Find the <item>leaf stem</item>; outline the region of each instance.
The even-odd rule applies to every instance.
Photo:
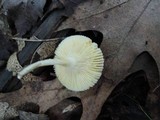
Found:
[[[60,40],[65,38],[63,37],[59,38],[45,39],[37,39],[39,38],[33,39],[22,38],[16,37],[12,37],[13,40],[25,41],[36,42],[47,42]]]

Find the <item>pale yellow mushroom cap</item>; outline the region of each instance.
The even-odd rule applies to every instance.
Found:
[[[102,52],[100,48],[98,48],[97,44],[92,42],[93,41],[89,38],[81,35],[76,35],[65,38],[61,43],[60,43],[55,52],[55,60],[59,60],[65,63],[66,64],[60,65],[62,64],[56,64],[54,65],[55,69],[55,72],[59,80],[64,86],[70,90],[75,91],[83,91],[88,89],[96,84],[102,73],[103,68],[104,64],[104,60]]]

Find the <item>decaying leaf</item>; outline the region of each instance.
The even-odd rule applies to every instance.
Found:
[[[115,119],[133,120],[139,119],[141,120],[145,120],[150,118],[149,115],[147,117],[147,110],[145,109],[147,97],[149,93],[149,89],[150,89],[149,85],[145,72],[141,70],[141,71],[136,72],[128,76],[118,85],[116,87],[112,92],[111,94],[105,102],[102,108],[101,112],[96,120],[104,120],[110,119],[117,120]]]
[[[53,0],[49,1],[52,2],[48,5],[45,6],[48,6],[47,10],[44,15],[43,18],[47,16],[48,14],[57,9],[61,9],[65,11],[64,12],[63,14],[66,16],[71,16],[69,15],[73,14],[74,10],[79,4],[84,2],[88,0],[73,0],[75,1],[71,0]]]
[[[42,16],[43,12],[43,8],[46,2],[46,0],[5,0],[2,5],[4,13],[8,16],[9,20],[11,20],[14,24],[16,28],[17,32],[19,35],[20,36],[24,35],[27,32],[36,24],[38,18]]]
[[[22,110],[17,111],[16,109],[12,107],[6,102],[0,102],[0,119],[3,120],[48,120],[48,119],[47,115],[41,114],[35,114],[30,112],[20,111]]]
[[[1,30],[0,32],[0,44],[1,42],[0,47],[0,69],[2,66],[3,68],[5,64],[6,66],[6,62],[12,53],[17,50],[17,45],[15,41],[12,41],[7,38],[2,32]]]
[[[145,103],[146,103],[145,107],[146,107],[148,111],[147,111],[151,117],[152,119],[156,120],[160,119],[160,116],[156,113],[159,111],[159,107],[160,107],[158,104],[160,99],[158,96],[159,96],[159,92],[156,90],[158,90],[159,82],[159,72],[158,67],[154,59],[149,53],[145,51],[146,52],[143,52],[139,55],[137,57],[133,63],[129,71],[131,73],[138,70],[144,70],[146,72],[146,76],[148,80],[150,88],[150,90],[147,98]]]
[[[8,120],[18,116],[18,112],[12,107],[11,108],[7,102],[0,102],[0,119],[3,120]]]
[[[35,114],[27,112],[21,111],[19,111],[19,120],[49,120],[47,116],[43,114]]]

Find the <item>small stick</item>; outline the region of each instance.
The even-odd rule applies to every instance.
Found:
[[[59,38],[45,39],[41,40],[43,39],[39,39],[35,37],[34,38],[36,39],[32,39],[22,38],[16,37],[12,37],[12,39],[17,40],[24,41],[37,42],[47,42],[60,40],[65,38],[63,37]]]

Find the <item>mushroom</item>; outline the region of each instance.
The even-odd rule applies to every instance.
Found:
[[[93,43],[91,39],[85,36],[79,35],[74,35],[66,38],[60,43],[55,51],[55,55],[54,59],[48,59],[39,61],[32,64],[26,67],[21,71],[18,74],[18,78],[20,79],[26,74],[39,67],[46,66],[54,65],[55,73],[59,80],[64,86],[70,90],[75,91],[83,91],[88,89],[96,84],[102,73],[103,68],[104,64],[104,60],[102,52],[100,48],[98,48],[97,44]]]

